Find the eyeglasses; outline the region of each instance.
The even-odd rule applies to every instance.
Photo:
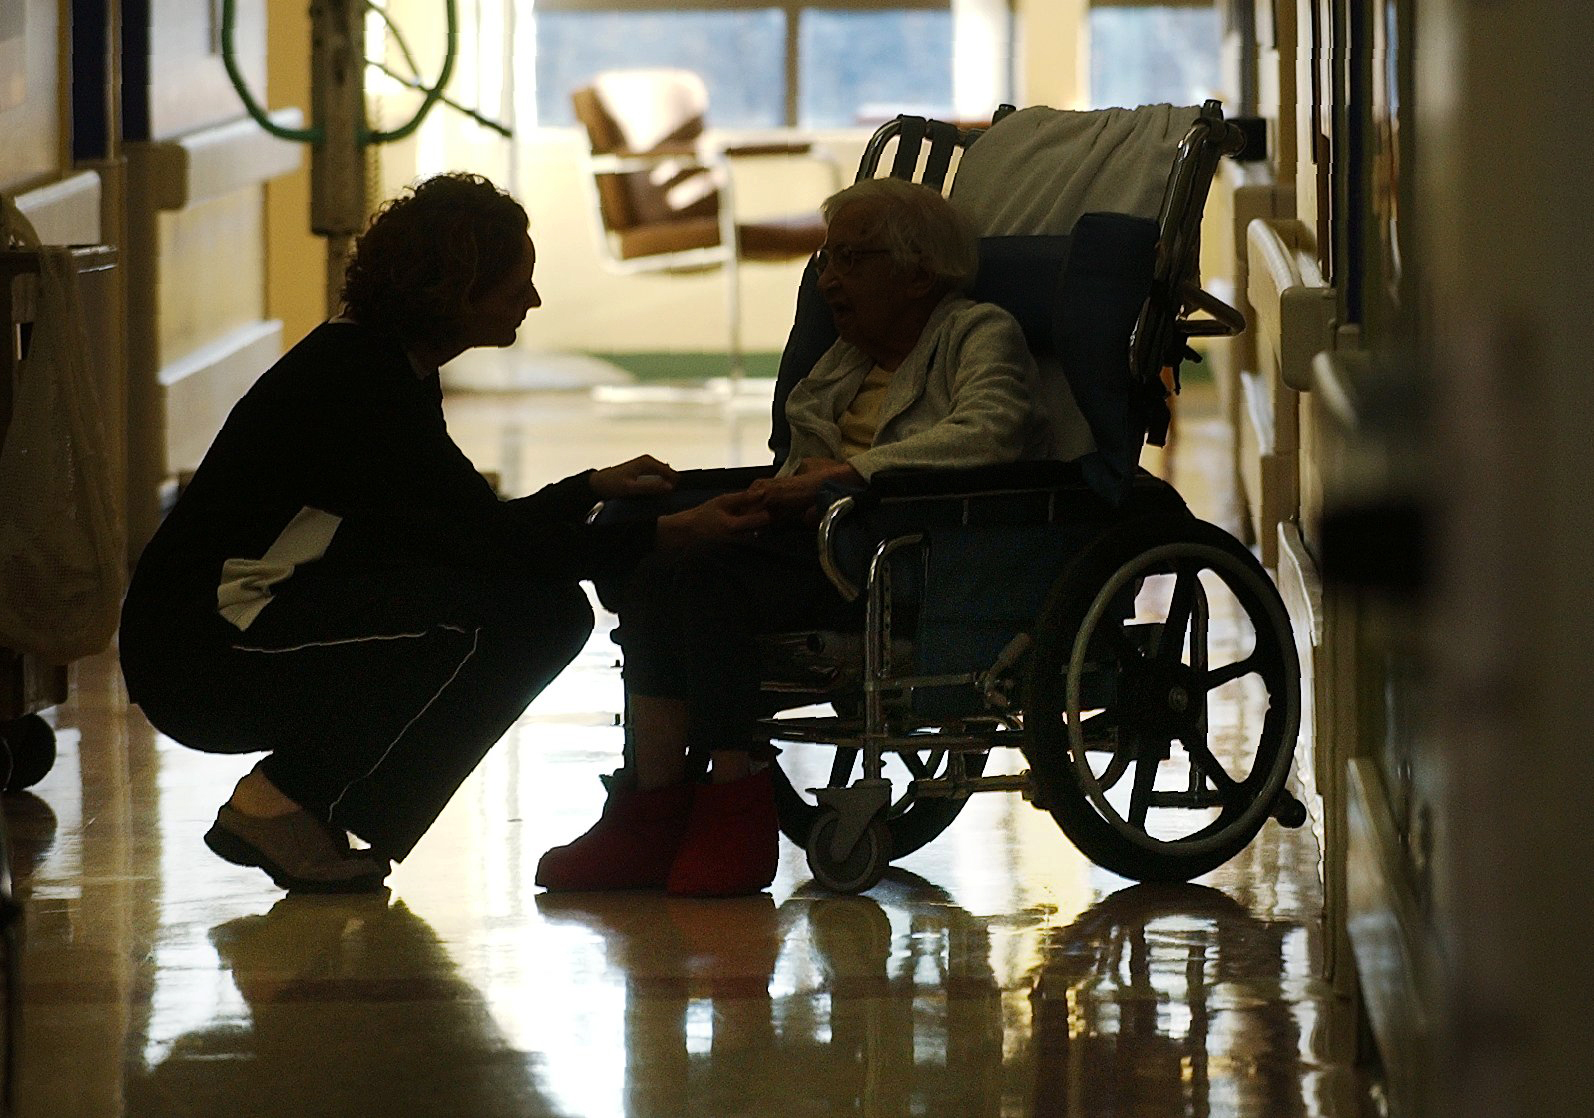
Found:
[[[849,274],[862,258],[874,255],[889,254],[890,250],[886,248],[862,248],[844,245],[833,248],[823,246],[815,253],[814,260],[817,273],[822,273],[828,268],[839,276]]]

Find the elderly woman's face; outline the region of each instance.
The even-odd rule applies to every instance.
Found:
[[[517,332],[528,310],[541,306],[541,299],[533,280],[537,252],[528,234],[523,236],[524,242],[515,264],[501,280],[483,292],[472,301],[462,320],[461,327],[467,347],[487,346],[507,347],[515,342]]]
[[[872,342],[890,331],[906,305],[923,294],[915,288],[914,276],[899,273],[879,232],[878,207],[869,203],[853,203],[832,215],[821,257],[823,266],[818,278],[818,289],[832,313],[839,337],[870,352]]]

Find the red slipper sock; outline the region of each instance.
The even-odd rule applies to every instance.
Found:
[[[694,796],[690,820],[667,880],[667,892],[679,896],[733,896],[759,892],[772,883],[779,859],[779,826],[770,774],[766,768],[739,780],[721,784],[698,785]]]
[[[682,784],[649,791],[613,789],[598,823],[571,843],[548,850],[539,861],[534,883],[556,891],[601,890],[656,888],[665,884],[689,820],[694,786]]]

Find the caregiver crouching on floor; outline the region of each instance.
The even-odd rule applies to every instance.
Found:
[[[767,520],[756,497],[737,495],[652,521],[601,527],[583,523],[595,500],[668,490],[675,472],[651,457],[574,475],[520,499],[502,501],[447,434],[437,368],[472,346],[510,346],[527,311],[542,304],[532,277],[537,257],[523,207],[484,178],[443,174],[384,206],[357,242],[345,275],[341,315],[317,327],[265,373],[236,405],[210,450],[137,564],[123,609],[119,654],[130,697],[162,733],[203,752],[266,753],[221,808],[204,841],[224,860],[263,869],[279,886],[298,891],[345,892],[379,888],[394,861],[405,857],[492,745],[583,646],[594,621],[579,579],[625,572],[651,550],[757,528]]]

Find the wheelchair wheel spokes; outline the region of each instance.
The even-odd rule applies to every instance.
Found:
[[[1154,790],[1157,771],[1156,763],[1136,763],[1134,778],[1132,782],[1127,816],[1129,825],[1144,832]]]
[[[1191,635],[1190,628],[1198,610],[1205,611],[1205,594],[1199,576],[1199,569],[1189,561],[1176,564],[1170,575],[1153,576],[1144,580],[1136,601],[1137,619],[1156,625],[1156,637],[1150,648],[1150,659],[1166,664],[1178,662],[1187,655]],[[1171,583],[1164,619],[1156,620],[1156,582]],[[1144,616],[1148,606],[1153,616],[1149,619]],[[1148,595],[1154,599],[1150,602],[1142,602]]]
[[[1071,649],[1068,683],[1069,710],[1079,709],[1082,678],[1090,662],[1088,630],[1100,625],[1121,626],[1107,607],[1116,581],[1139,579],[1134,623],[1158,625],[1158,635],[1146,658],[1127,657],[1116,665],[1135,745],[1129,753],[1135,766],[1127,801],[1108,796],[1092,769],[1082,729],[1070,724],[1070,747],[1081,774],[1081,786],[1098,814],[1128,841],[1178,844],[1193,851],[1215,844],[1230,824],[1248,810],[1255,796],[1246,796],[1246,780],[1258,765],[1260,743],[1228,734],[1220,761],[1209,740],[1209,720],[1215,707],[1253,708],[1268,701],[1265,693],[1248,684],[1249,665],[1258,664],[1256,628],[1226,579],[1232,557],[1192,543],[1167,545],[1123,566],[1103,587],[1082,623],[1086,631]],[[1173,558],[1166,573],[1155,570],[1165,558]],[[1215,674],[1209,666],[1214,657],[1225,661]]]
[[[1120,734],[1122,720],[1117,710],[1110,708],[1081,715],[1080,730],[1087,758],[1093,755],[1092,780],[1103,789],[1110,789],[1120,780],[1134,759],[1133,747],[1125,735]],[[1100,754],[1107,754],[1104,760]]]
[[[1047,804],[1066,833],[1094,862],[1139,879],[1186,879],[1218,866],[1243,848],[1263,825],[1288,772],[1299,715],[1298,669],[1286,615],[1271,583],[1249,552],[1223,531],[1186,516],[1155,516],[1114,527],[1085,550],[1055,587],[1038,632],[1026,702],[1026,752]]]

